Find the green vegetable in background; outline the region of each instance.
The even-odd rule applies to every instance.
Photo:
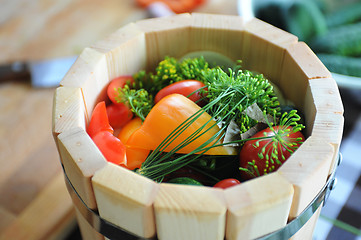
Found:
[[[329,28],[333,28],[342,25],[350,24],[355,23],[361,20],[361,2],[355,2],[357,3],[350,4],[343,7],[327,14],[326,15],[326,21],[327,25]]]
[[[361,58],[343,56],[332,54],[317,54],[318,57],[323,63],[331,72],[358,77],[361,77]]]
[[[321,53],[329,53],[346,56],[361,56],[361,22],[359,22],[354,24],[346,25],[332,29],[327,33],[321,36],[315,38],[310,44],[311,48],[316,52]]]
[[[325,34],[328,30],[325,18],[321,11],[313,0],[298,0],[293,2],[286,12],[286,25],[287,25],[286,29],[291,33],[298,36],[299,40],[307,42],[311,40],[315,36],[319,36]]]

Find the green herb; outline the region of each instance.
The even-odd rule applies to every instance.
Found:
[[[281,117],[277,125],[278,129],[274,129],[275,123],[269,122],[266,116],[266,112],[264,111],[265,119],[269,128],[274,134],[269,136],[268,133],[264,132],[264,137],[259,138],[253,145],[254,148],[259,148],[258,157],[261,160],[265,161],[269,167],[264,169],[264,173],[263,171],[262,174],[267,174],[275,170],[275,165],[279,166],[283,164],[286,159],[282,149],[284,149],[291,154],[298,149],[299,145],[303,143],[303,137],[290,137],[291,134],[299,132],[306,127],[298,121],[302,120],[301,119],[296,110],[292,110],[289,112],[284,112]],[[261,175],[257,165],[256,160],[252,160],[254,161],[248,162],[249,168],[245,168],[241,167],[238,169],[256,177]],[[260,146],[260,142],[267,141],[267,142],[261,149]],[[274,117],[274,122],[277,122],[275,115]],[[247,140],[254,140],[257,138],[251,138]],[[279,158],[279,152],[281,158]]]
[[[126,84],[123,88],[119,88],[118,91],[118,95],[115,99],[119,102],[122,102],[128,104],[131,108],[132,112],[139,117],[144,121],[146,117],[152,108],[154,104],[153,103],[153,98],[146,90],[142,89],[132,89],[127,85]]]
[[[236,105],[238,106],[236,111],[234,111],[232,117],[241,129],[241,133],[245,132],[255,125],[257,122],[244,113],[244,110],[255,103],[268,114],[272,115],[276,114],[280,111],[279,102],[273,91],[273,87],[268,80],[264,78],[264,76],[260,74],[256,75],[249,71],[244,71],[240,70],[236,71],[229,70],[229,74],[225,73],[221,68],[214,68],[204,73],[207,87],[207,91],[203,95],[207,94],[209,101],[212,101],[220,95],[225,89],[229,89],[229,91],[233,93],[218,102],[215,106],[222,105],[226,105],[223,115],[227,113]],[[210,108],[209,114],[213,117],[213,108]],[[233,101],[230,101],[231,97]]]

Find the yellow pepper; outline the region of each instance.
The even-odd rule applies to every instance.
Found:
[[[201,109],[199,106],[185,96],[178,94],[171,94],[160,100],[152,109],[145,119],[142,126],[131,135],[126,143],[128,147],[140,149],[155,150],[162,142],[170,134],[180,125],[195,113]],[[216,123],[208,113],[204,112],[199,116],[176,138],[169,142],[171,143],[161,151],[168,152],[177,147],[201,127],[205,127],[200,132],[206,132],[192,142],[175,152],[184,154],[191,152],[203,144],[212,137],[217,134],[220,130]],[[212,155],[237,155],[235,148],[224,146],[220,146],[211,148],[203,154]],[[209,147],[217,141],[219,140],[218,144],[222,142],[218,137],[206,146]]]

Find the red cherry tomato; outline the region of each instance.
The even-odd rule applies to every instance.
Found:
[[[111,132],[109,133],[113,134],[113,129],[109,123],[106,107],[104,101],[97,103],[92,113],[90,121],[87,128],[87,132],[91,138],[99,132],[106,131]]]
[[[202,96],[199,92],[196,92],[195,91],[205,86],[205,84],[197,80],[181,80],[183,81],[176,82],[161,89],[156,95],[154,101],[156,103],[158,102],[164,97],[171,94],[176,93],[180,94],[187,97],[193,101],[194,102],[201,106],[203,106],[205,103]],[[194,92],[195,92],[196,93],[192,94]]]
[[[117,89],[119,88],[123,88],[126,84],[130,84],[134,83],[134,80],[132,76],[119,76],[121,77],[114,78],[109,84],[107,88],[107,94],[110,100],[114,103],[118,103],[116,100],[118,93]]]
[[[92,138],[94,142],[99,149],[107,160],[108,161],[118,165],[126,165],[127,160],[126,159],[126,148],[124,144],[116,137],[111,133],[107,131],[103,131],[98,133]]]
[[[271,138],[265,138],[258,140],[248,140],[243,146],[240,152],[240,167],[248,171],[241,170],[241,176],[245,179],[249,179],[267,174],[276,170],[288,159],[291,154],[289,150],[293,151],[297,149],[305,139],[301,132],[293,132],[291,127],[275,126],[273,129],[267,128],[253,135],[252,138],[256,138],[274,136]]]
[[[126,104],[122,103],[112,103],[106,107],[106,109],[110,125],[114,128],[121,128],[133,118],[133,114],[129,107]]]
[[[224,179],[215,184],[214,187],[219,188],[225,189],[239,184],[242,183],[239,180],[231,178],[227,179]]]

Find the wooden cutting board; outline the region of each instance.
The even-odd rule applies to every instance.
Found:
[[[47,239],[53,236],[67,233],[75,223],[71,200],[66,190],[57,152],[51,133],[51,114],[53,89],[36,90],[31,88],[30,84],[18,84],[11,83],[1,85],[0,90],[0,161],[1,165],[0,172],[0,239]]]
[[[71,200],[66,188],[57,150],[51,134],[51,119],[53,94],[55,89],[34,89],[24,78],[24,82],[0,84],[0,239],[62,239],[76,224],[74,211]],[[142,18],[146,15],[143,10],[138,8],[131,0],[109,0],[105,1],[95,0],[59,0],[53,1],[39,0],[35,1],[17,0],[1,1],[0,16],[0,63],[6,63],[18,60],[29,60],[53,58],[79,54],[82,49],[112,32],[127,22]]]
[[[76,224],[73,206],[66,188],[57,150],[51,134],[51,123],[52,101],[54,89],[34,89],[24,78],[24,82],[0,83],[0,239],[27,239],[62,239]],[[137,7],[134,0],[56,0],[52,1],[42,0],[2,0],[0,10],[0,64],[7,63],[17,60],[34,60],[77,55],[86,47],[103,38],[125,24],[148,16],[146,11]],[[200,11],[212,13],[216,12],[221,13],[236,14],[236,0],[209,0]]]

